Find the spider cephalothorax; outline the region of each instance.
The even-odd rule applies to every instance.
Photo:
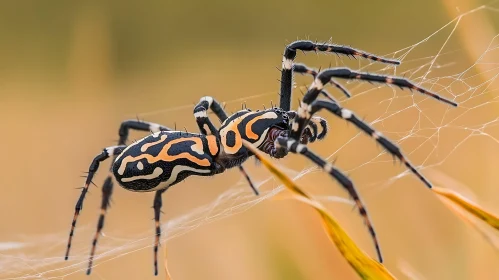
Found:
[[[231,160],[236,159],[245,159],[250,156],[249,152],[242,143],[242,140],[246,140],[262,151],[273,157],[282,158],[284,155],[277,153],[275,145],[277,138],[287,138],[291,130],[292,117],[296,115],[294,111],[287,112],[277,107],[271,109],[252,111],[247,109],[237,112],[228,118],[223,122],[219,131],[221,146],[221,153],[216,160],[227,168],[235,166]],[[301,143],[307,143],[311,139],[315,140],[317,137],[317,126],[314,121],[309,124],[314,128],[307,127],[306,131],[301,138]],[[325,120],[321,118],[317,118],[322,126],[322,130],[325,132],[327,124]],[[321,133],[319,138],[322,139],[325,133]],[[210,102],[217,102],[211,98]]]
[[[176,131],[162,125],[134,120],[125,121],[120,125],[118,146],[106,147],[91,163],[86,181],[76,205],[65,258],[68,258],[75,226],[90,184],[101,162],[110,157],[114,158],[109,175],[104,183],[100,217],[92,244],[87,275],[91,272],[92,264],[99,235],[103,227],[105,215],[111,197],[114,179],[120,186],[133,191],[155,191],[154,206],[155,231],[154,260],[154,273],[158,274],[157,255],[161,232],[160,219],[163,193],[170,187],[190,176],[212,176],[223,172],[227,169],[237,166],[246,178],[255,193],[258,192],[242,165],[252,155],[243,144],[244,139],[257,148],[275,158],[282,158],[290,153],[301,154],[319,166],[336,180],[349,194],[354,201],[368,228],[374,242],[379,261],[382,262],[382,256],[373,226],[365,208],[351,180],[333,165],[311,151],[306,144],[325,138],[328,131],[326,120],[314,115],[323,109],[351,123],[375,140],[390,153],[404,163],[408,169],[430,188],[431,184],[407,159],[398,147],[387,138],[359,118],[351,111],[342,107],[324,88],[328,84],[332,84],[349,98],[350,93],[334,78],[359,80],[389,84],[415,91],[456,107],[456,103],[424,89],[403,78],[364,73],[344,68],[332,68],[318,72],[303,65],[294,63],[297,51],[327,52],[351,56],[357,56],[384,63],[399,65],[400,61],[383,58],[348,47],[330,44],[320,44],[309,41],[297,41],[286,46],[282,63],[280,101],[279,107],[258,111],[242,110],[228,117],[220,104],[214,98],[207,96],[202,98],[193,110],[201,134]],[[291,111],[292,79],[293,72],[314,76],[314,81],[302,99],[298,111]],[[128,133],[130,129],[153,132],[152,134],[127,146]],[[212,110],[222,123],[218,130],[208,117],[207,110]],[[322,95],[326,99],[318,99]]]
[[[269,109],[267,110],[255,111],[243,110],[236,113],[223,122],[219,131],[223,153],[229,156],[233,155],[236,156],[240,154],[247,154],[248,150],[243,146],[242,139],[247,140],[256,147],[259,147],[266,139],[271,128],[281,128],[287,130],[289,119],[286,113],[279,109]]]

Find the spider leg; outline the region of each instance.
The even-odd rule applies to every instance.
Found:
[[[305,142],[301,141],[302,144],[306,144],[315,142],[317,140],[318,130],[317,124],[314,122],[309,122],[303,133],[302,138],[306,137],[306,141]]]
[[[65,260],[68,259],[72,241],[72,237],[74,236],[74,231],[77,221],[77,219],[82,209],[84,199],[88,191],[89,186],[92,182],[92,180],[99,167],[100,163],[105,160],[111,156],[120,154],[127,146],[122,145],[120,146],[114,146],[105,148],[102,153],[95,157],[90,165],[86,180],[80,196],[76,204],[75,208],[75,212],[71,226],[67,247],[65,255]]]
[[[131,130],[143,131],[147,132],[170,131],[171,131],[171,129],[165,126],[158,124],[150,122],[143,121],[137,120],[129,120],[122,122],[119,129],[119,138],[118,145],[125,145],[127,140],[128,140],[129,132]]]
[[[314,124],[317,126],[321,126],[322,129],[320,133],[316,135],[316,137],[318,140],[322,140],[326,136],[328,132],[328,128],[327,121],[323,118],[316,116],[314,116],[309,120],[308,125]]]
[[[119,130],[119,139],[118,144],[123,146],[127,142],[130,130],[149,132],[167,131],[171,131],[172,129],[162,125],[155,123],[137,120],[128,120],[121,123]],[[154,249],[154,259],[155,275],[157,275],[157,245]],[[158,233],[159,227],[159,212],[158,217],[156,225],[156,241],[155,245],[159,243],[159,237]],[[113,159],[113,164],[117,156],[116,154]],[[161,205],[161,195],[159,198],[159,202]],[[164,190],[160,191],[156,191],[162,193]],[[155,200],[155,206],[156,204],[156,198]],[[156,211],[155,216],[156,218]]]
[[[313,116],[310,120],[310,122],[314,122],[319,124],[322,128],[322,132],[317,135],[317,139],[321,140],[325,138],[326,136],[329,130],[328,131],[327,121],[324,119],[320,117]]]
[[[307,125],[304,130],[304,134],[305,134],[309,137],[309,141],[311,142],[315,142],[317,140],[321,140],[327,135],[328,131],[328,126],[327,122],[324,118],[317,116],[313,116],[307,124]],[[297,115],[296,111],[288,111],[287,113],[290,119],[294,119]],[[319,133],[318,129],[319,125],[321,128],[321,132]],[[304,144],[306,143],[301,143]]]
[[[156,191],[153,205],[154,211],[155,226],[155,230],[156,234],[155,233],[154,254],[154,274],[158,276],[158,256],[157,258],[158,248],[160,243],[161,231],[160,218],[162,203],[162,194],[167,190],[165,189],[157,191]]]
[[[346,95],[346,97],[350,98],[351,96],[351,95],[346,88],[343,87],[343,86],[332,79],[330,81],[331,85],[332,84]],[[331,100],[334,101],[335,103],[335,100]],[[323,90],[322,91],[323,93]]]
[[[404,88],[417,91],[422,94],[428,96],[437,100],[455,107],[458,106],[456,102],[450,100],[440,96],[439,95],[416,85],[410,81],[404,78],[381,75],[372,74],[361,72],[351,70],[347,68],[331,68],[319,73],[314,83],[309,90],[316,89],[322,90],[325,84],[330,83],[334,77],[345,79],[355,79],[373,82],[389,84],[397,86],[403,89]]]
[[[160,131],[171,131],[172,129],[162,125],[155,123],[137,120],[127,120],[122,122],[118,131],[119,136],[118,145],[125,145],[128,140],[129,132],[131,130],[150,132],[154,133]],[[111,165],[112,169],[112,165],[115,161],[118,154],[116,154],[113,158]]]
[[[276,141],[276,145],[282,147],[286,147],[290,152],[303,155],[316,164],[333,177],[342,187],[346,189],[350,196],[354,201],[366,225],[373,240],[378,258],[381,264],[383,260],[379,244],[374,228],[365,206],[351,180],[335,167],[314,153],[305,145],[299,143],[296,139],[280,137]]]
[[[308,142],[312,143],[316,141],[316,140],[320,140],[324,139],[327,134],[328,130],[328,128],[327,121],[323,118],[317,116],[313,116],[309,121],[302,134],[302,138],[307,137],[308,137]],[[321,131],[319,133],[318,127],[320,126],[321,127]],[[308,144],[301,141],[300,142],[300,143],[304,144]]]
[[[104,225],[105,215],[107,211],[112,193],[113,188],[112,175],[109,175],[106,179],[103,185],[102,189],[102,193],[101,212],[99,216],[96,232],[93,239],[92,244],[87,271],[87,275],[90,275],[95,254],[97,242],[101,232]]]
[[[335,103],[324,101],[317,100],[311,104],[311,114],[314,114],[320,110],[324,109],[345,120],[354,124],[355,126],[374,139],[384,148],[391,154],[398,159],[430,189],[432,188],[432,184],[414,167],[402,153],[399,147],[394,144],[394,143],[363,121],[358,118],[353,112],[347,109],[343,108],[339,105]]]
[[[314,51],[317,52],[324,52],[333,53],[351,56],[358,56],[375,61],[390,64],[399,65],[401,61],[384,58],[359,50],[350,47],[331,44],[325,44],[315,43],[311,41],[300,41],[291,42],[285,49],[282,62],[280,97],[280,107],[284,110],[289,111],[291,108],[292,87],[293,73],[293,62],[296,57],[296,51],[299,50],[306,52]]]
[[[219,138],[219,132],[208,117],[207,110],[210,109],[215,113],[221,122],[225,121],[228,117],[226,113],[220,103],[213,98],[214,97],[206,96],[202,97],[194,109],[194,115],[199,128],[202,134],[207,135],[207,130],[203,127],[207,126],[211,133]],[[259,192],[252,181],[250,176],[242,165],[238,165],[239,169],[246,179],[252,189],[256,195],[259,195]]]
[[[214,125],[209,118],[207,112],[210,108],[217,116],[221,122],[225,121],[228,117],[219,102],[210,96],[206,96],[201,98],[197,105],[195,107],[193,112],[197,123],[200,130],[203,135],[208,135],[208,133],[204,126],[207,126],[210,132],[214,135],[219,136],[218,129]]]
[[[294,118],[290,136],[295,139],[299,137],[305,128],[311,116],[311,104],[316,100],[326,84],[331,82],[334,77],[346,79],[355,79],[396,85],[402,88],[406,88],[417,91],[423,94],[453,106],[457,106],[457,103],[436,94],[414,84],[408,80],[403,78],[371,74],[354,71],[347,68],[334,68],[325,70],[318,74],[316,78],[303,98],[299,108],[297,116]],[[338,104],[336,101],[332,103]]]
[[[318,73],[317,71],[313,69],[306,66],[307,65],[301,64],[297,63],[293,64],[293,72],[303,74],[307,74],[311,75],[315,78],[317,77]],[[351,95],[346,88],[345,88],[340,84],[336,82],[333,80],[331,80],[330,83],[336,86],[347,98],[351,98]],[[327,91],[323,90],[320,92],[328,99],[332,101],[337,102],[336,101]]]
[[[68,259],[75,227],[76,227],[77,219],[82,209],[84,199],[88,191],[89,186],[92,182],[92,180],[99,167],[100,163],[105,160],[111,156],[120,154],[124,150],[126,146],[115,146],[111,147],[108,147],[103,150],[103,152],[95,157],[90,165],[89,169],[84,186],[82,189],[82,192],[76,204],[75,208],[75,212],[71,226],[67,247],[65,255],[65,260]]]
[[[307,74],[313,76],[314,78],[317,76],[318,72],[314,69],[310,68],[303,64],[299,63],[294,63],[292,68],[293,72],[301,74]]]

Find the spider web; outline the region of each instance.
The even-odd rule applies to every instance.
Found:
[[[461,151],[472,138],[485,138],[499,145],[498,132],[499,116],[492,114],[484,114],[470,121],[469,117],[479,111],[491,110],[499,100],[496,78],[499,74],[499,35],[492,37],[479,58],[472,63],[466,62],[467,51],[459,40],[458,26],[470,16],[482,13],[499,14],[499,7],[485,5],[464,13],[419,42],[383,56],[400,59],[403,63],[400,67],[383,66],[359,60],[356,68],[381,74],[404,76],[434,92],[459,102],[459,108],[451,109],[419,94],[396,89],[388,90],[386,85],[372,85],[356,82],[345,82],[352,95],[351,99],[340,98],[339,102],[344,106],[369,115],[370,123],[403,148],[407,157],[425,174],[433,172]],[[88,262],[88,243],[74,244],[69,262],[62,258],[67,239],[67,230],[49,235],[23,237],[26,241],[0,243],[0,276],[4,279],[63,279],[76,273],[83,274]],[[254,184],[263,191],[259,197],[250,192],[244,180],[233,186],[209,203],[162,223],[163,243],[210,223],[245,211],[281,192],[283,188],[269,174]],[[103,234],[104,244],[99,244],[94,264],[98,266],[129,254],[152,247],[152,229],[148,228],[142,233],[127,237],[114,233]],[[380,149],[342,168],[346,172],[351,174],[381,164],[393,164]],[[404,177],[410,176],[409,172],[402,169],[397,174],[379,179],[357,182],[362,188],[376,191],[388,187]],[[354,144],[363,133],[357,131],[334,151],[330,151],[327,159],[341,158],[342,153]],[[318,170],[309,163],[307,168],[298,171],[279,165],[285,172],[296,180]],[[275,92],[225,101],[228,107],[250,99],[268,100]],[[181,110],[192,110],[192,104],[163,110],[138,114],[142,117]],[[80,236],[90,236],[96,228],[92,225],[78,225],[75,235]],[[351,204],[349,200],[333,196],[319,196],[324,201]],[[433,50],[433,55],[425,55],[424,45],[439,42],[440,47]],[[452,145],[443,145],[446,131],[454,131]],[[437,185],[444,174],[438,174],[430,179]],[[22,252],[28,247],[37,249],[30,256]],[[374,100],[369,107],[358,100]],[[344,64],[341,58],[334,58],[338,67]],[[460,189],[464,195],[474,195],[467,189]],[[269,189],[263,187],[274,181],[273,187]],[[376,113],[370,113],[370,107],[377,107]],[[407,122],[399,122],[404,118],[412,120]],[[378,93],[383,88],[384,96]],[[357,102],[363,106],[356,106]]]

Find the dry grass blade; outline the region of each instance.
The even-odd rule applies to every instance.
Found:
[[[436,193],[441,197],[448,199],[458,205],[471,214],[476,217],[482,220],[494,228],[499,230],[499,218],[493,214],[481,208],[481,207],[467,199],[461,195],[453,191],[441,188],[434,187],[433,190]]]
[[[479,221],[473,218],[465,209],[461,207],[457,204],[448,199],[445,198],[441,200],[452,210],[464,221],[470,226],[476,230],[485,240],[487,242],[493,246],[496,250],[496,252],[499,252],[499,243],[496,237],[491,233],[485,229],[478,223]]]
[[[295,194],[297,199],[310,205],[320,214],[326,231],[330,239],[332,240],[343,256],[356,272],[362,279],[395,279],[395,277],[381,264],[370,257],[358,247],[334,218],[326,210],[319,202],[310,197],[304,192],[286,175],[282,172],[247,141],[243,140],[244,145],[256,156],[267,169],[272,173],[291,191]]]

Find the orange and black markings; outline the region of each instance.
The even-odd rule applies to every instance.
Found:
[[[161,131],[152,134],[127,147],[123,153],[117,158],[112,167],[113,173],[118,183],[125,188],[134,191],[152,191],[166,188],[192,175],[205,176],[209,176],[214,174],[215,167],[212,153],[216,151],[212,140],[203,135],[176,131]]]
[[[71,225],[65,258],[68,259],[75,227],[83,206],[83,202],[93,178],[102,162],[109,158],[113,159],[111,170],[106,179],[102,189],[101,214],[99,218],[90,253],[87,274],[91,273],[97,242],[104,225],[105,216],[113,190],[113,181],[117,182],[127,190],[142,192],[155,191],[154,208],[155,229],[154,250],[154,275],[158,274],[158,248],[161,238],[161,226],[160,217],[162,202],[162,194],[170,187],[190,176],[211,176],[222,173],[231,168],[238,167],[255,194],[260,194],[243,166],[244,161],[255,155],[242,143],[246,140],[254,147],[275,158],[283,158],[290,153],[302,155],[324,170],[346,190],[354,201],[367,226],[374,242],[379,261],[383,260],[373,225],[356,189],[352,181],[332,164],[310,150],[306,144],[324,139],[328,131],[326,120],[314,115],[322,110],[330,113],[351,123],[380,144],[391,154],[397,158],[430,189],[431,184],[403,154],[400,148],[361,119],[357,118],[354,112],[341,106],[334,97],[324,90],[325,85],[331,84],[341,91],[347,98],[350,94],[335,78],[383,83],[413,90],[453,106],[458,106],[455,102],[423,88],[404,78],[358,72],[347,68],[332,68],[321,71],[316,71],[304,65],[293,63],[298,51],[309,52],[325,52],[349,56],[366,58],[375,61],[397,65],[399,60],[384,58],[346,46],[308,41],[294,41],[285,48],[282,61],[280,97],[279,106],[260,111],[242,110],[228,117],[222,105],[211,96],[202,97],[192,111],[201,134],[172,130],[164,125],[138,120],[127,120],[120,124],[118,145],[108,147],[95,157],[89,167],[87,177],[76,205]],[[296,111],[291,110],[291,103],[293,84],[293,73],[305,74],[314,77],[314,81],[302,99]],[[153,133],[127,146],[129,130],[148,132]],[[211,110],[222,124],[219,130],[210,119],[208,110]],[[321,94],[326,100],[318,98]]]
[[[256,112],[246,110],[240,111],[227,119],[222,125],[220,129],[221,143],[224,153],[228,155],[234,155],[243,152],[247,153],[247,149],[242,145],[242,139],[245,139],[249,141],[256,147],[258,147],[262,144],[266,137],[269,129],[274,125],[288,125],[283,121],[283,117],[270,108],[269,110],[259,111],[254,111]]]

